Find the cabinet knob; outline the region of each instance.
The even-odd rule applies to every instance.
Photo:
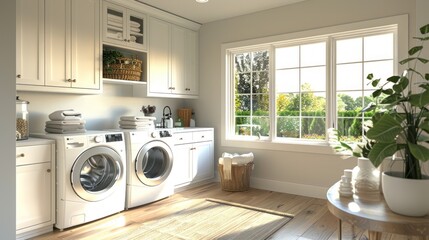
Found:
[[[173,90],[175,90],[175,87],[170,88]]]
[[[50,173],[51,171],[51,169],[47,169],[47,172]]]
[[[22,153],[18,155],[16,156],[18,157],[25,157],[25,155],[26,154]]]
[[[21,78],[21,74],[19,74],[15,77],[20,78]]]
[[[75,83],[76,81],[76,79],[72,79],[72,82]]]

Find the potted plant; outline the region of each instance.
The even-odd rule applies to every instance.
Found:
[[[366,77],[372,86],[377,88],[371,95],[377,100],[362,111],[376,111],[372,118],[373,126],[367,131],[366,138],[376,141],[367,155],[371,162],[377,167],[386,159],[393,156],[400,156],[403,161],[403,172],[383,172],[382,177],[382,186],[386,201],[391,210],[404,215],[415,216],[423,216],[429,213],[429,182],[428,177],[422,174],[421,164],[429,159],[429,108],[429,73],[423,74],[417,70],[418,64],[425,64],[429,61],[421,56],[424,43],[429,40],[429,24],[419,28],[423,37],[415,37],[421,44],[412,48],[408,51],[409,57],[399,62],[402,65],[409,64],[407,70],[400,76],[391,76],[384,82],[370,74]],[[418,90],[413,91],[412,86],[418,86]],[[410,185],[402,185],[406,183]]]

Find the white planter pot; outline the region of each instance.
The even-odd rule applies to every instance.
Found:
[[[404,175],[400,172],[383,172],[382,177],[382,186],[385,199],[388,206],[393,212],[404,215],[409,216],[417,217],[421,217],[429,214],[429,179],[416,180],[414,179],[406,179],[402,177]]]

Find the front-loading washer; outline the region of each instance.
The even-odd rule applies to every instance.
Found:
[[[57,168],[56,183],[56,220],[55,227],[62,229],[78,225],[102,218],[119,212],[125,210],[125,204],[126,182],[125,176],[126,172],[126,149],[123,133],[119,132],[100,132],[93,132],[70,134],[51,134],[47,133],[37,134],[32,134],[32,136],[43,138],[47,138],[56,140],[56,164]]]
[[[174,192],[174,184],[171,172],[173,165],[173,138],[171,130],[126,130],[122,129],[125,138],[127,153],[127,176],[126,199],[126,209],[143,205],[171,196]]]

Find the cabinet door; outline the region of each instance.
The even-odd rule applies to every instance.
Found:
[[[149,93],[171,93],[170,84],[170,24],[161,20],[154,18],[150,18],[149,21],[149,79],[148,81]]]
[[[70,39],[70,26],[69,22],[70,14],[70,1],[64,0],[46,0],[45,3],[45,59],[45,85],[49,86],[66,87],[71,86],[71,64],[69,56],[70,54],[70,48],[68,39]]]
[[[16,230],[17,230],[51,221],[52,212],[51,189],[51,162],[46,162],[42,163],[28,165],[18,166],[16,172],[16,222]]]
[[[44,0],[29,1],[21,0],[17,0],[16,3],[16,69],[16,80],[17,84],[44,85],[44,4]]]
[[[183,145],[176,145],[174,148],[174,154],[173,171],[174,185],[177,186],[185,184],[191,182],[193,177],[192,172],[193,168],[192,165],[191,152],[192,144],[185,144]]]
[[[127,19],[126,14],[126,9],[123,7],[104,1],[103,4],[103,41],[110,43],[123,45],[126,41],[126,23]]]
[[[186,39],[185,43],[186,43],[185,49],[186,53],[185,64],[185,81],[184,85],[185,89],[185,94],[198,95],[199,91],[199,87],[198,80],[199,82],[198,73],[198,36],[197,32],[191,30],[187,30],[186,35]]]
[[[193,158],[193,165],[194,177],[193,181],[200,181],[210,179],[214,177],[214,158],[213,141],[206,141],[208,142],[193,143],[193,153],[192,151]]]
[[[69,0],[71,3],[71,32],[70,36],[71,40],[71,66],[72,70],[71,77],[72,81],[71,86],[77,88],[96,89],[100,89],[100,50],[99,27],[99,0]]]
[[[186,56],[187,56],[185,47],[186,45],[186,34],[187,30],[183,28],[176,26],[172,25],[171,34],[172,32],[171,40],[172,38],[171,47],[171,81],[172,93],[179,94],[186,94],[185,87],[185,76]]]
[[[84,88],[89,89],[100,89],[100,70],[99,29],[99,0],[46,0],[45,9],[45,33],[46,49],[45,53],[46,63],[46,79],[45,83],[47,86]]]
[[[146,50],[146,33],[145,35],[146,28],[145,23],[146,25],[146,19],[145,15],[128,9],[127,14],[127,32],[128,30],[127,37],[128,35],[127,43],[130,47],[139,50]]]

